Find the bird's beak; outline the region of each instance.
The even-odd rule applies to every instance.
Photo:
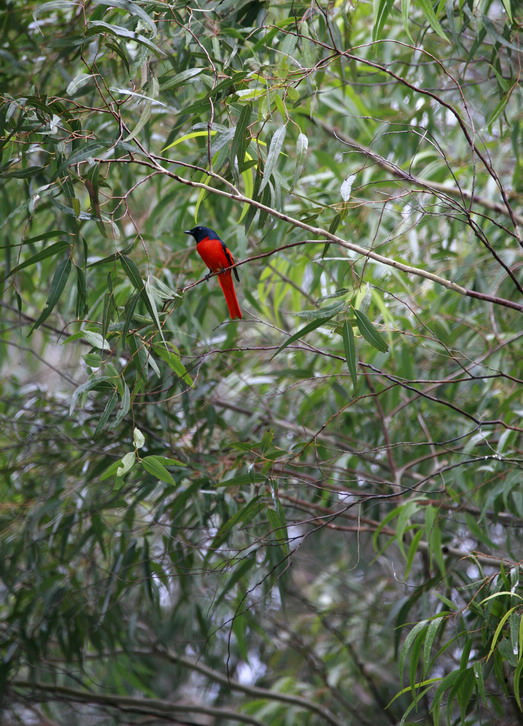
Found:
[[[190,234],[188,235],[192,234],[192,231],[190,230],[185,230],[184,233],[186,234]]]

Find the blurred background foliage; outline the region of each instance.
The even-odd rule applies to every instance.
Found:
[[[46,724],[186,723],[199,724],[521,724],[523,627],[520,571],[523,494],[521,488],[521,262],[518,254],[519,52],[515,3],[510,0],[329,2],[227,0],[187,3],[152,0],[6,0],[1,4],[0,109],[1,299],[0,396],[0,688],[5,723]],[[183,231],[199,223],[217,229],[239,262],[241,321],[227,321],[224,298]]]

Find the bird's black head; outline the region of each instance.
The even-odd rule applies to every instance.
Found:
[[[202,226],[196,226],[191,229],[184,232],[187,234],[192,235],[197,243],[206,238],[216,239],[220,239],[217,233],[213,230],[209,228]]]

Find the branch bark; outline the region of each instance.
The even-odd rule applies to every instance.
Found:
[[[279,219],[319,237],[332,242],[350,251],[374,261],[412,275],[426,279],[462,295],[471,297],[517,310],[523,312],[523,304],[507,299],[471,290],[422,268],[415,267],[377,253],[345,240],[323,228],[311,225],[244,195],[229,192],[212,187],[202,182],[197,182],[186,178],[165,168],[150,156],[146,159],[127,158],[111,159],[96,158],[97,163],[125,163],[140,164],[149,168],[157,169],[174,180],[184,185],[203,190],[238,202],[242,204],[248,204]],[[275,253],[271,251],[266,255]]]
[[[30,692],[42,701],[56,700],[92,704],[117,708],[144,714],[155,714],[175,720],[174,713],[195,713],[257,726],[263,726],[262,722],[255,718],[229,709],[206,706],[189,703],[178,703],[162,699],[143,698],[124,696],[118,694],[102,693],[94,693],[83,690],[52,684],[28,681],[18,679],[11,682],[11,689],[19,689]]]

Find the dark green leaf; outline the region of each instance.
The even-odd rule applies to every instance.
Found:
[[[233,159],[236,157],[241,170],[248,142],[247,133],[247,128],[252,111],[251,105],[247,104],[242,108],[237,124],[231,147],[231,155]]]
[[[345,353],[347,364],[352,380],[355,392],[357,385],[357,365],[355,341],[354,335],[350,321],[346,320],[343,327],[343,338]]]
[[[378,0],[374,21],[372,37],[374,41],[380,38],[382,34],[382,30],[390,12],[390,10],[393,4],[393,0]]]
[[[266,507],[260,497],[256,496],[248,501],[246,505],[242,507],[231,517],[227,518],[225,522],[220,528],[209,547],[209,552],[207,559],[224,543],[233,528],[248,524],[256,515]]]
[[[169,350],[162,346],[155,346],[154,349],[155,353],[163,360],[164,360],[174,373],[183,380],[189,386],[193,385],[193,381],[182,362],[178,354],[171,350]]]
[[[146,471],[158,479],[172,485],[175,485],[175,480],[162,462],[161,458],[153,455],[142,458],[141,463]]]
[[[48,318],[58,301],[68,279],[71,268],[71,260],[69,254],[58,264],[52,280],[49,294],[46,305],[44,309],[32,327],[31,332],[38,327]]]
[[[383,337],[370,321],[365,314],[358,310],[353,310],[359,330],[363,336],[373,347],[382,352],[388,352],[388,345]]]
[[[301,338],[308,333],[324,324],[335,316],[332,314],[326,317],[322,317],[318,319],[314,320],[306,325],[294,334],[289,337],[278,349],[273,355],[271,359],[275,357],[278,353],[297,340]]]
[[[51,256],[59,254],[70,247],[69,243],[64,241],[60,241],[45,248],[32,256],[12,269],[9,274],[8,277],[25,268]]]
[[[166,56],[165,52],[143,35],[130,30],[126,28],[101,21],[88,21],[88,35],[97,35],[101,32],[108,32],[115,36],[134,41],[145,46],[160,56]]]
[[[262,193],[269,181],[271,175],[276,167],[281,150],[282,149],[286,133],[286,125],[281,125],[275,132],[271,140],[264,169],[262,182],[260,188],[260,194]]]

